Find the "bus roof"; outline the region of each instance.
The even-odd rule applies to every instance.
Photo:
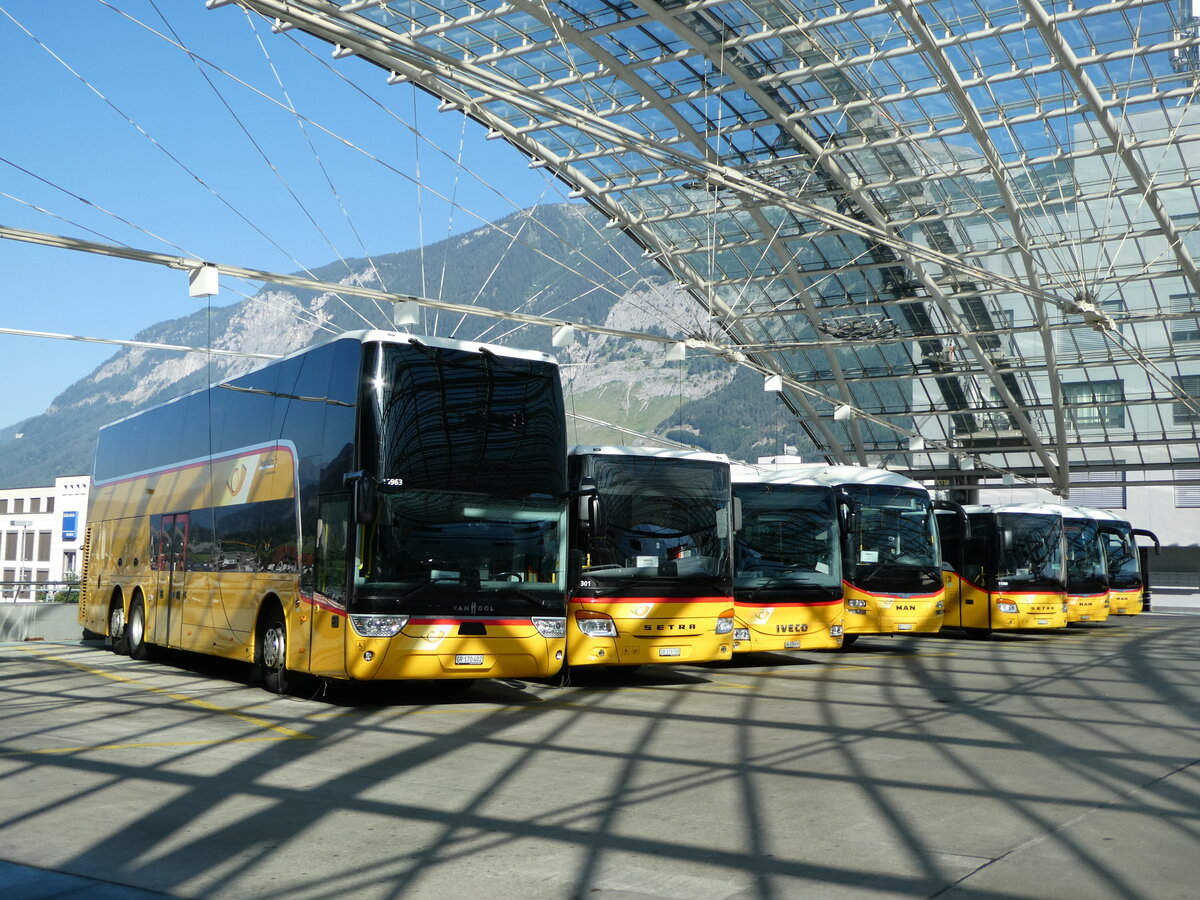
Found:
[[[174,396],[105,424],[100,430],[136,417],[142,414],[233,380],[341,340],[352,340],[362,343],[376,342],[400,344],[414,341],[424,346],[475,352],[485,351],[500,357],[538,361],[557,366],[557,360],[552,355],[541,352],[517,349],[506,346],[410,334],[403,332],[371,329],[344,332],[325,340],[311,344],[274,359],[264,361],[259,365],[229,377],[221,379],[203,387]]]
[[[807,473],[796,473],[789,467],[780,466],[766,469],[762,466],[758,466],[735,463],[731,469],[731,479],[734,484],[765,484],[810,487],[832,490],[832,486],[812,478]]]
[[[822,463],[763,463],[747,464],[747,468],[767,473],[774,471],[787,472],[792,477],[810,479],[817,483],[835,487],[854,485],[878,485],[907,488],[929,493],[925,486],[902,475],[889,470],[867,467],[840,465],[830,465]]]
[[[1061,511],[1062,507],[1053,504],[1035,503],[1027,503],[1023,504],[971,505],[964,506],[964,511],[968,514],[992,513],[1003,514],[1019,514],[1058,516],[1062,515]]]
[[[729,458],[722,454],[715,454],[706,452],[676,449],[634,446],[596,445],[577,445],[570,448],[569,455],[578,456],[592,455],[605,456],[655,457],[660,458],[682,459],[729,464]]]

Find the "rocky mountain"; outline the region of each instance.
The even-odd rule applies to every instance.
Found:
[[[602,228],[604,220],[583,206],[563,204],[513,214],[493,224],[419,249],[326,265],[310,276],[329,283],[356,284],[482,306],[679,337],[705,330],[705,312],[620,234]],[[759,377],[697,351],[682,362],[665,362],[661,344],[578,333],[575,345],[553,351],[562,362],[572,442],[645,443],[643,438],[596,423],[611,423],[635,433],[662,435],[689,445],[742,458],[783,452],[784,445],[809,446],[800,428],[762,388]],[[137,410],[261,365],[261,359],[127,347],[61,393],[45,413],[0,430],[0,487],[50,484],[55,476],[89,472],[97,428]],[[136,335],[134,340],[246,353],[284,354],[346,330],[390,326],[391,309],[361,298],[268,286],[249,299],[160,323]],[[476,316],[462,317],[426,309],[412,331],[551,351],[549,329]]]

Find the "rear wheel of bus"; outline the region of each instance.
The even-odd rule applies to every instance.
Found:
[[[145,639],[145,608],[143,599],[140,594],[135,594],[130,606],[129,618],[125,628],[125,641],[129,655],[136,660],[146,660],[150,655]]]

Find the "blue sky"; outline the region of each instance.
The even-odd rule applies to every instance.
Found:
[[[202,0],[77,0],[69,4],[30,0],[0,0],[0,76],[5,86],[0,133],[0,224],[273,271],[290,272],[348,257],[397,251],[460,232],[529,205],[563,200],[566,192],[504,143],[484,140],[484,131],[457,112],[438,113],[436,102],[405,85],[387,86],[383,72],[357,59],[332,60],[330,48],[295,32],[278,35],[235,5],[207,11]],[[150,324],[192,312],[200,301],[188,298],[185,274],[159,267],[0,239],[0,327],[128,340]],[[5,387],[0,393],[0,428],[43,411],[56,395],[115,352],[110,346],[0,335]],[[256,286],[223,283],[217,303],[235,302]],[[303,131],[284,104],[285,93],[302,114],[337,137],[308,124]],[[165,35],[208,61],[199,65]]]

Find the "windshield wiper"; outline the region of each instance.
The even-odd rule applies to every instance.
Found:
[[[423,592],[435,584],[444,583],[460,584],[460,578],[442,577],[431,578],[431,579],[418,585],[408,592],[400,597],[400,601],[406,601]]]

